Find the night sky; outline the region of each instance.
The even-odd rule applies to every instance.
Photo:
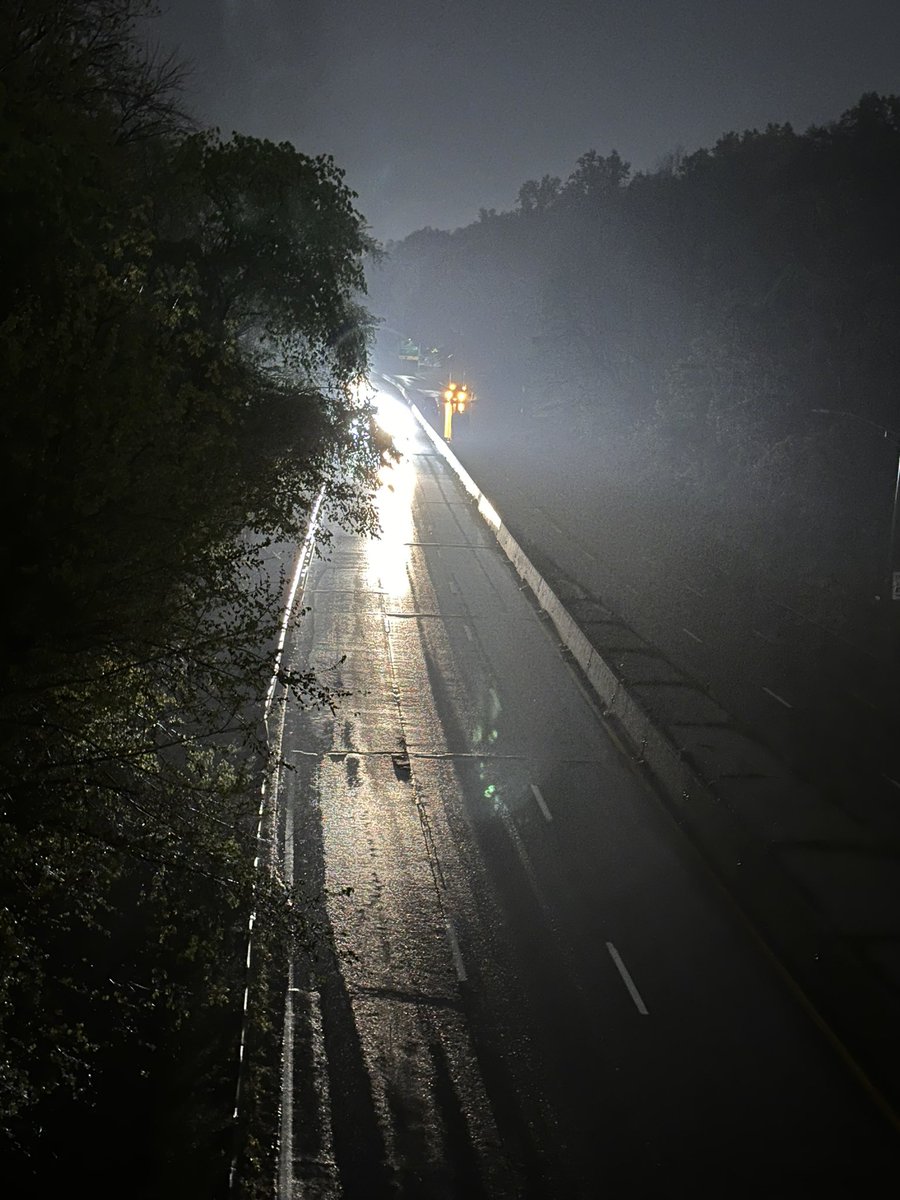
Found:
[[[262,0],[162,0],[164,15],[151,26],[151,37],[167,49],[176,48],[193,64],[187,87],[187,104],[205,124],[290,142],[307,154],[331,153],[343,168],[376,237],[391,240],[427,225],[451,229],[476,219],[479,207],[513,208],[521,182],[548,173],[566,177],[585,150],[618,151],[637,169],[650,169],[677,146],[687,151],[712,144],[724,132],[789,121],[799,130],[836,118],[868,91],[900,93],[900,1],[891,0],[555,0]]]

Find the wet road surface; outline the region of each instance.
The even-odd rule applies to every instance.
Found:
[[[289,985],[280,1196],[538,1197],[679,1196],[886,1195],[899,1159],[897,1137],[813,1023],[632,764],[460,486],[400,404],[384,400],[404,458],[386,473],[380,497],[384,535],[378,542],[336,532],[328,560],[313,562],[303,591],[308,612],[290,634],[289,662],[315,668],[348,694],[335,715],[288,707],[284,717],[279,805],[286,873],[306,897],[313,951],[297,955]]]

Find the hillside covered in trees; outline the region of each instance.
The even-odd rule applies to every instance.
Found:
[[[279,1033],[255,1006],[238,1128],[232,1123],[249,914],[258,915],[254,987],[279,992],[277,939],[304,934],[289,891],[255,867],[261,786],[269,755],[262,716],[291,548],[324,488],[326,513],[356,531],[374,528],[371,492],[382,449],[353,387],[365,370],[372,323],[361,304],[370,238],[338,166],[281,144],[199,130],[180,106],[178,65],[147,53],[135,32],[152,5],[141,0],[12,0],[0,14],[0,485],[5,616],[0,682],[0,1176],[14,1194],[53,1194],[76,1180],[97,1197],[126,1190],[134,1197],[217,1195],[237,1154],[239,1194],[263,1194],[272,1176],[258,1130],[273,1131],[277,1089],[265,1067]],[[508,450],[528,460],[533,480],[558,489],[626,543],[638,536],[736,560],[814,605],[820,618],[865,639],[884,607],[898,428],[900,277],[900,98],[870,94],[834,123],[799,134],[786,125],[725,136],[715,145],[636,174],[618,154],[585,153],[567,177],[525,182],[516,206],[451,233],[426,228],[395,245],[373,277],[371,306],[387,328],[453,354],[480,395],[471,435],[490,427]],[[282,670],[280,682],[304,704],[329,704],[328,680]]]
[[[777,579],[785,595],[803,592],[825,621],[864,627],[886,605],[891,509],[900,427],[900,350],[895,334],[900,307],[900,98],[869,93],[835,122],[799,133],[786,124],[722,136],[713,148],[674,154],[655,171],[633,173],[617,152],[583,154],[566,180],[548,176],[524,183],[513,211],[482,210],[478,221],[453,233],[424,228],[394,246],[372,282],[373,306],[388,326],[425,345],[445,347],[481,390],[481,422],[498,422],[511,447],[519,442],[548,480],[577,476],[576,497],[599,496],[607,519],[637,532],[635,513],[672,541],[702,527],[714,538],[715,551]]]
[[[242,1147],[247,1189],[260,1151],[246,1135],[256,1095],[275,1105],[275,1089],[245,1090],[243,1142],[234,1142],[232,1125],[249,914],[257,911],[257,954],[297,925],[287,892],[255,868],[257,815],[267,752],[262,716],[283,597],[283,570],[274,548],[302,540],[314,500],[325,486],[327,512],[355,529],[372,527],[371,484],[380,455],[353,386],[365,368],[368,318],[359,305],[369,239],[341,173],[329,157],[307,158],[289,145],[199,131],[179,106],[177,65],[144,50],[136,26],[151,7],[140,0],[12,0],[0,18],[0,255],[0,485],[5,613],[0,683],[0,1175],[11,1195],[49,1195],[76,1182],[93,1195],[206,1196],[221,1189],[232,1154]],[[328,702],[327,681],[284,671],[281,680],[305,703]]]

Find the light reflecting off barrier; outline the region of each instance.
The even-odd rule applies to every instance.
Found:
[[[487,498],[481,495],[478,505],[479,510],[487,522],[497,531],[500,527],[501,523],[501,518]]]
[[[410,593],[409,567],[410,547],[414,531],[412,505],[415,486],[415,469],[410,459],[404,455],[398,462],[383,466],[378,472],[379,484],[375,499],[381,534],[367,542],[367,582],[370,587],[382,590],[393,597],[403,597]]]

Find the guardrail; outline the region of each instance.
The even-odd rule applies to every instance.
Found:
[[[469,494],[519,576],[528,585],[603,706],[603,717],[612,718],[633,748],[635,761],[648,771],[665,806],[691,840],[738,908],[756,939],[827,1040],[895,1129],[900,1130],[900,1048],[896,1031],[896,996],[841,937],[839,928],[811,900],[802,883],[777,858],[769,844],[748,832],[726,803],[714,780],[705,776],[688,752],[644,705],[613,666],[594,645],[506,527],[499,513],[414,403],[406,399],[423,430]]]

